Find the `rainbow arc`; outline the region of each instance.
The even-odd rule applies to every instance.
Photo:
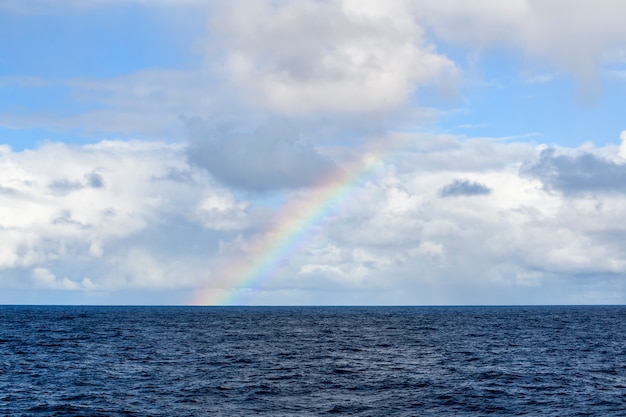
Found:
[[[306,245],[315,234],[316,229],[337,210],[352,199],[364,183],[372,179],[391,152],[388,147],[386,153],[376,150],[368,152],[365,157],[356,160],[352,163],[334,171],[325,177],[302,197],[301,193],[281,207],[270,226],[262,233],[247,244],[243,254],[233,259],[228,259],[213,272],[210,284],[196,293],[190,303],[196,305],[231,305],[239,303],[244,292],[250,293],[261,287],[264,282],[272,279],[272,275],[284,260],[289,259]]]

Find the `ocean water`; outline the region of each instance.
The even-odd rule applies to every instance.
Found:
[[[82,307],[0,306],[0,415],[11,416],[290,416],[302,415],[399,416],[481,416],[485,415],[600,416],[626,416],[626,307],[281,307],[206,307]]]

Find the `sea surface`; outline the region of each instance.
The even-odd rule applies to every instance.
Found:
[[[92,307],[0,306],[0,416],[299,416],[334,415],[367,416],[478,416],[488,415],[595,416],[626,416],[626,307],[176,307]]]

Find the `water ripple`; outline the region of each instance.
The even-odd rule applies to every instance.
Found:
[[[356,416],[469,415],[626,416],[626,307],[301,308],[40,307],[0,306],[0,414],[10,416],[151,416],[345,415]]]

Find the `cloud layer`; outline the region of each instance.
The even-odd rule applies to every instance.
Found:
[[[626,229],[622,228],[621,215],[626,206],[624,193],[588,193],[566,192],[569,182],[555,182],[542,174],[546,164],[569,167],[590,160],[612,167],[604,158],[617,154],[618,148],[575,150],[583,157],[553,161],[554,154],[523,144],[505,144],[489,139],[471,140],[418,135],[392,159],[383,163],[372,178],[358,186],[333,214],[313,227],[322,229],[297,252],[271,268],[271,275],[258,284],[250,303],[284,303],[287,293],[293,303],[319,302],[321,293],[331,302],[342,294],[357,303],[390,303],[521,302],[574,302],[622,301],[626,295],[620,283],[626,271]],[[3,171],[0,186],[3,244],[0,252],[1,286],[8,291],[19,289],[71,291],[77,300],[88,301],[84,296],[131,290],[176,290],[194,292],[218,282],[220,269],[246,252],[250,241],[271,238],[265,226],[269,217],[286,216],[280,205],[256,206],[253,195],[242,199],[214,181],[208,173],[188,162],[185,147],[146,142],[107,142],[76,147],[53,142],[35,150],[14,152],[4,146],[0,159]],[[587,178],[584,190],[603,189],[607,175]],[[459,163],[472,158],[477,151],[490,156],[483,166]],[[335,163],[348,169],[350,161],[337,154]],[[540,167],[539,174],[528,175],[525,166]],[[286,195],[291,200],[310,190],[298,190]],[[559,296],[549,292],[556,282],[562,291]],[[594,292],[587,291],[588,277],[593,276]],[[435,140],[440,144],[436,149],[428,145]]]
[[[28,287],[29,280],[37,280],[37,287],[92,290],[111,290],[127,288],[174,287],[189,285],[195,275],[178,276],[164,275],[171,268],[157,258],[187,257],[172,241],[152,248],[144,241],[146,234],[160,233],[162,227],[174,236],[177,229],[193,224],[215,231],[239,229],[246,224],[246,207],[235,199],[231,193],[215,184],[207,175],[186,165],[184,148],[158,143],[105,141],[94,145],[78,146],[51,143],[35,150],[15,152],[4,146],[0,159],[3,174],[0,180],[2,247],[0,251],[0,269],[4,270],[3,287]],[[147,267],[141,274],[151,277],[139,277],[140,266]],[[187,238],[191,242],[195,239],[191,232]],[[187,259],[190,264],[199,262]],[[146,263],[161,265],[152,267]]]

